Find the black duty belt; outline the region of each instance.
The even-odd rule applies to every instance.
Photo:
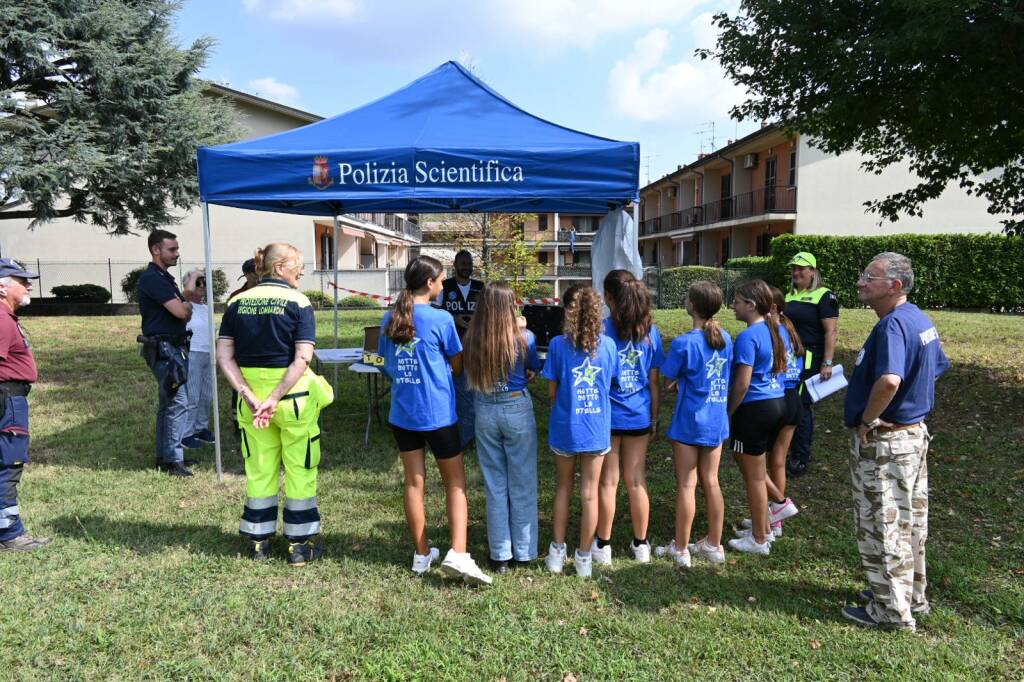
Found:
[[[152,335],[138,335],[137,342],[147,345],[157,345],[162,342],[167,342],[176,346],[184,346],[189,344],[191,335],[167,335],[156,334]]]
[[[0,394],[5,394],[11,396],[27,396],[31,389],[31,385],[28,381],[11,380],[9,381],[0,381]]]

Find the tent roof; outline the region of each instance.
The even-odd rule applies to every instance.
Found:
[[[461,211],[602,213],[638,198],[639,145],[634,142],[620,142],[568,129],[524,112],[453,61],[447,62],[404,88],[350,112],[278,134],[230,144],[198,149],[200,195],[203,202],[251,209],[312,215],[331,215],[361,211],[429,213]]]

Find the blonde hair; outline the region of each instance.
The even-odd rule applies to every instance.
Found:
[[[590,356],[596,355],[604,328],[602,304],[600,297],[594,289],[588,286],[584,286],[577,289],[575,295],[566,310],[563,331],[569,342],[575,349],[586,352]]]
[[[255,271],[260,278],[272,276],[274,271],[278,266],[289,267],[296,267],[302,265],[303,259],[301,251],[296,247],[290,244],[281,242],[275,242],[266,245],[264,248],[256,250],[254,255]]]
[[[518,310],[515,293],[505,283],[494,283],[486,286],[481,292],[464,341],[467,377],[470,388],[486,394],[494,393],[496,384],[507,380],[518,360],[526,355],[526,340],[517,323]]]

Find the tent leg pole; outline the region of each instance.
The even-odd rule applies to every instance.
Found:
[[[202,210],[204,243],[205,267],[207,286],[208,329],[211,358],[210,367],[214,423],[215,447],[215,461],[217,481],[222,482],[222,470],[220,424],[217,375],[215,326],[214,319],[214,294],[209,212],[208,204],[204,201],[201,205]]]
[[[639,261],[641,264],[641,271],[643,267],[642,257],[640,257],[639,246],[639,202],[634,200],[633,205],[632,219],[633,217],[633,247],[634,251],[638,256]]]
[[[339,316],[338,307],[339,303],[338,258],[340,231],[340,224],[338,215],[336,213],[333,218],[334,244],[333,254],[334,292],[334,348],[339,348]]]

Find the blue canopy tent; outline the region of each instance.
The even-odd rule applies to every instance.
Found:
[[[335,245],[338,241],[338,216],[350,212],[446,213],[451,212],[558,212],[603,214],[634,201],[634,226],[638,193],[639,145],[581,133],[538,118],[515,106],[455,62],[447,62],[404,88],[350,112],[283,133],[198,150],[198,166],[208,280],[212,282],[208,204],[275,212],[334,217]],[[219,415],[215,412],[217,472],[220,476]],[[335,305],[335,333],[337,342],[338,324]]]

